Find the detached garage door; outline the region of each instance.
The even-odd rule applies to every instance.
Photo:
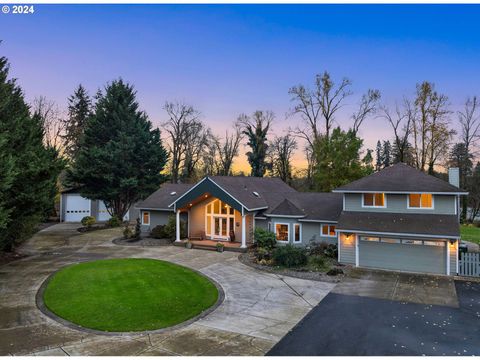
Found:
[[[67,194],[65,197],[65,222],[80,222],[83,217],[90,215],[91,207],[91,200],[84,198],[78,194]]]
[[[99,201],[98,216],[97,222],[98,221],[108,221],[111,217],[111,216],[108,212],[106,207],[103,201]],[[127,212],[123,219],[124,221],[128,221],[129,219],[129,212]]]
[[[437,241],[410,239],[403,239],[368,237],[359,236],[359,265],[363,267],[413,272],[444,274],[446,273],[446,241]]]

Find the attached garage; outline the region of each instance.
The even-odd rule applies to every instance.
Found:
[[[407,239],[393,238],[386,238],[366,236],[358,236],[358,259],[360,267],[393,270],[399,271],[441,274],[446,274],[447,270],[447,247],[448,241],[440,240]]]
[[[83,217],[91,215],[91,200],[84,198],[79,194],[65,194],[63,203],[64,209],[64,221],[69,222],[79,222]]]

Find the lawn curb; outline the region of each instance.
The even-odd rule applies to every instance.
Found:
[[[67,267],[78,264],[90,262],[96,260],[87,260],[64,266],[51,274],[44,280],[35,296],[36,307],[45,315],[51,319],[71,329],[97,335],[116,336],[138,336],[150,334],[157,334],[178,329],[183,328],[205,317],[219,307],[223,302],[225,298],[225,293],[221,285],[213,279],[200,271],[188,267],[164,260],[157,260],[177,265],[192,271],[206,278],[214,284],[218,292],[218,298],[214,305],[194,317],[183,322],[175,325],[155,330],[136,331],[126,332],[111,332],[86,328],[60,317],[48,309],[43,300],[44,292],[50,281],[58,272]],[[136,259],[156,260],[158,259],[140,258]]]

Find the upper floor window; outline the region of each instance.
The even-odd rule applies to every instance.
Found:
[[[408,207],[411,208],[417,208],[432,209],[433,207],[433,198],[432,194],[409,194],[408,197]]]
[[[385,194],[383,193],[364,193],[363,196],[363,204],[361,204],[365,207],[385,207]]]

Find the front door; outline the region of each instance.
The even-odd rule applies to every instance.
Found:
[[[228,240],[228,232],[230,219],[229,218],[221,217],[214,216],[214,223],[213,236],[214,238],[218,238]]]

